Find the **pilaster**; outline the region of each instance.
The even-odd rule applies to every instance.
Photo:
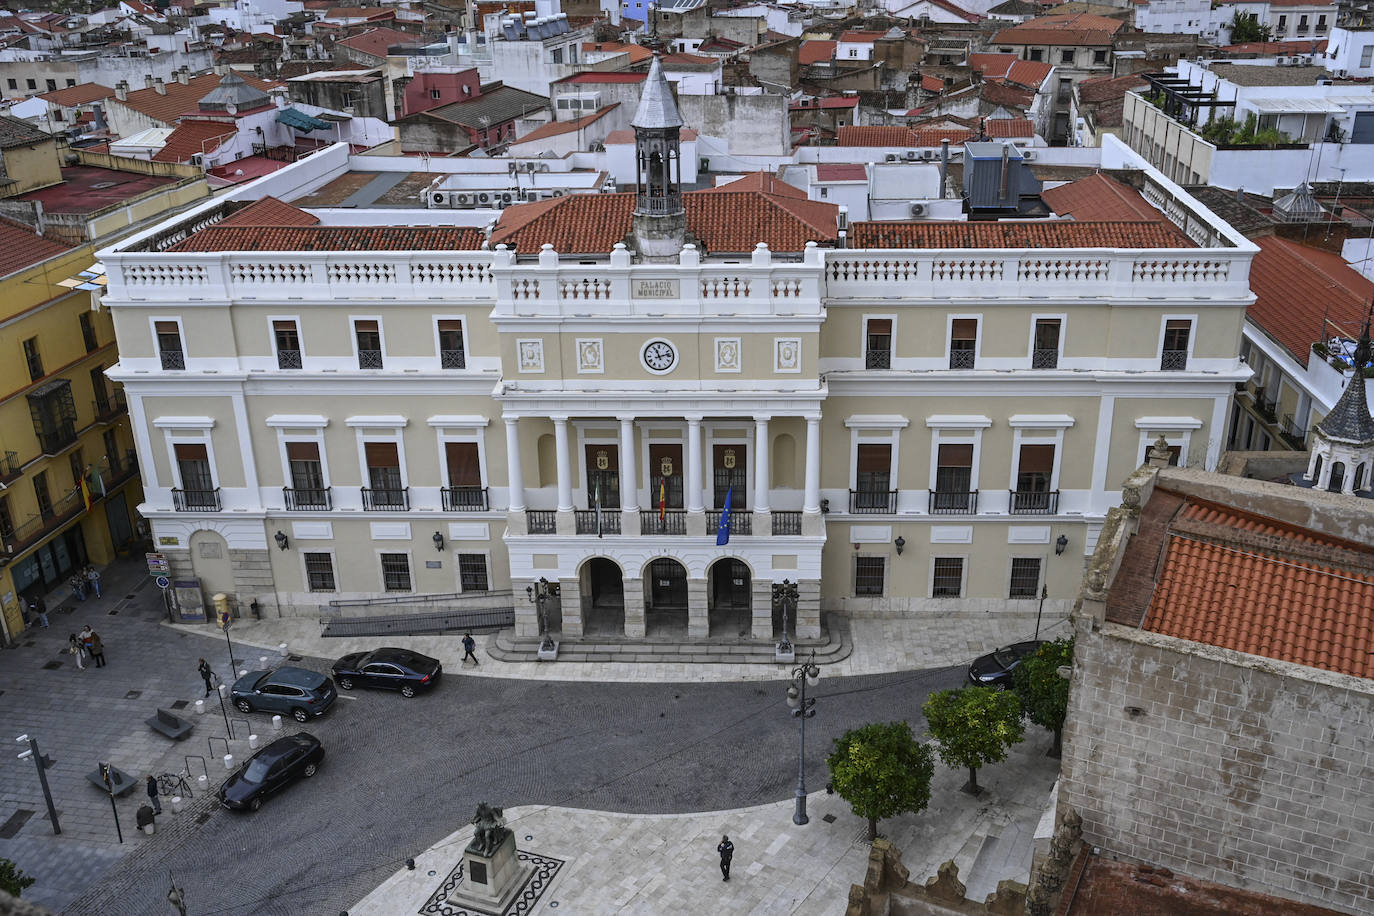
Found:
[[[688,638],[693,639],[703,639],[709,636],[709,623],[707,593],[707,580],[703,578],[689,578],[687,582],[688,596]]]
[[[772,584],[770,581],[754,579],[751,585],[752,598],[751,607],[752,611],[751,636],[757,640],[771,640],[773,636],[772,597]]]
[[[576,577],[560,579],[561,627],[561,635],[565,638],[581,638],[584,633],[584,623],[582,613],[582,603],[580,591],[580,580]]]
[[[798,599],[796,612],[795,635],[797,639],[817,639],[821,636],[820,619],[820,584],[818,580],[801,580],[798,584]]]
[[[644,601],[644,582],[642,578],[631,578],[625,577],[623,581],[623,596],[625,627],[625,637],[633,639],[643,639],[646,635],[646,625]]]

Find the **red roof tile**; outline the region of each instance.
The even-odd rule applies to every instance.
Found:
[[[374,57],[385,58],[389,47],[400,44],[414,43],[418,36],[389,28],[381,27],[365,31],[341,40],[337,44]]]
[[[985,78],[1005,77],[1010,69],[1019,59],[1016,54],[1006,53],[974,53],[969,55],[968,60],[969,65],[972,70],[982,72]]]
[[[1054,68],[1048,63],[1040,61],[1026,61],[1018,60],[1009,69],[1004,77],[1010,82],[1027,88],[1038,89]]]
[[[1094,222],[1035,220],[1031,221],[964,222],[948,221],[890,222],[868,221],[851,223],[852,247],[859,248],[967,249],[1046,248],[1164,248],[1193,247],[1191,243],[1180,239],[1176,231],[1157,222]]]
[[[604,117],[619,106],[619,102],[604,107],[593,113],[575,120],[549,122],[530,132],[517,138],[513,143],[518,144],[577,131],[583,129]]]
[[[482,233],[477,229],[465,227],[380,227],[296,226],[276,227],[215,225],[196,232],[170,250],[180,252],[251,251],[409,251],[432,250],[478,250],[482,243]]]
[[[909,128],[900,126],[888,125],[884,126],[850,126],[838,128],[836,145],[850,147],[862,146],[873,147],[937,147],[946,139],[955,144],[974,138],[973,131],[942,128]]]
[[[112,97],[116,94],[114,90],[94,82],[89,82],[42,94],[37,97],[62,107],[72,107]]]
[[[233,125],[218,121],[186,120],[180,122],[168,137],[163,147],[152,157],[153,161],[177,163],[189,162],[194,154],[212,152],[235,135],[237,130]]]
[[[371,20],[394,19],[395,15],[394,9],[383,7],[331,7],[324,14],[323,19],[356,19]]]
[[[209,73],[189,78],[187,85],[174,80],[165,83],[165,94],[160,94],[154,87],[129,92],[125,101],[110,100],[109,105],[123,105],[137,111],[154,120],[170,126],[182,115],[197,110],[199,101],[217,87],[221,78],[219,74]],[[246,74],[237,73],[249,85],[264,92],[281,85]]]
[[[628,55],[629,64],[636,64],[646,62],[652,58],[653,52],[649,49],[639,45],[617,42],[583,42],[582,47],[583,52],[597,52],[624,53]]]
[[[739,178],[725,184],[703,189],[702,193],[717,193],[725,191],[736,192],[748,190],[803,200],[807,199],[806,192],[779,179],[766,171],[754,171],[746,174]]]
[[[1041,197],[1056,213],[1082,221],[1139,221],[1143,220],[1167,221],[1163,213],[1153,206],[1135,189],[1104,174],[1099,173],[1043,191]]]
[[[883,37],[885,31],[875,30],[850,30],[842,33],[838,39],[840,42],[853,43],[872,43]]]
[[[998,80],[989,80],[977,86],[980,99],[987,103],[1013,109],[1026,110],[1034,103],[1035,91]]]
[[[1257,300],[1247,308],[1247,317],[1287,349],[1302,365],[1307,366],[1311,344],[1339,333],[1352,337],[1358,334],[1359,325],[1374,294],[1374,284],[1349,265],[1340,255],[1275,236],[1254,239],[1260,250],[1252,259],[1249,284]]]
[[[801,43],[798,54],[799,64],[804,65],[810,65],[827,62],[833,59],[837,42],[828,40],[808,40]]]
[[[989,118],[984,121],[984,132],[989,139],[1023,138],[1029,138],[1034,136],[1034,124],[1026,118]]]
[[[932,92],[941,92],[946,87],[943,79],[939,77],[928,75],[922,75],[920,85],[921,89]]]
[[[856,163],[847,163],[827,164],[823,163],[816,166],[817,181],[867,181],[867,170],[865,165]]]
[[[1368,545],[1328,538],[1310,531],[1213,504],[1191,502],[1174,521],[1143,629],[1240,652],[1361,677],[1374,677],[1374,574],[1313,560],[1314,553],[1358,559],[1365,569],[1374,567],[1374,552]]]
[[[261,198],[214,225],[218,227],[248,226],[269,227],[299,227],[316,225],[321,221],[316,216],[271,196]]]
[[[1137,74],[1129,74],[1121,77],[1098,77],[1082,80],[1077,86],[1080,101],[1084,103],[1096,103],[1111,99],[1121,99],[1127,91],[1148,84],[1145,79]]]
[[[1126,25],[1123,21],[1085,13],[1039,17],[1002,30],[993,37],[992,44],[1004,44],[1058,46],[1079,45],[1110,46],[1114,35]]]
[[[70,246],[47,238],[36,233],[32,228],[0,216],[0,276],[7,276],[70,250]]]

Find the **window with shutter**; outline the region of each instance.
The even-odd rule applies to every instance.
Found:
[[[936,491],[941,492],[963,493],[970,490],[973,455],[973,445],[969,443],[942,443],[938,449],[936,480]]]

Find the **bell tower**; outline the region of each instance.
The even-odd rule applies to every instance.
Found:
[[[1374,421],[1368,405],[1364,372],[1374,353],[1370,337],[1370,317],[1366,317],[1353,357],[1353,374],[1342,395],[1329,413],[1315,427],[1309,466],[1305,479],[1315,488],[1355,495],[1371,490],[1371,479],[1374,475]]]
[[[631,123],[635,133],[637,196],[633,219],[632,242],[643,260],[662,261],[676,258],[686,239],[686,225],[680,181],[680,130],[683,124],[671,87],[663,73],[659,56],[654,54],[637,111]]]

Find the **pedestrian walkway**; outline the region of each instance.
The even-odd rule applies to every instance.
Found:
[[[448,673],[461,670],[465,675],[559,681],[649,682],[773,680],[790,676],[790,664],[703,663],[699,661],[645,662],[502,662],[489,651],[497,636],[475,634],[481,665],[462,664],[461,634],[410,636],[322,638],[318,619],[302,617],[235,620],[230,631],[233,641],[259,651],[241,653],[253,659],[264,654],[273,655],[283,643],[295,654],[331,659],[386,644],[406,648],[440,659]],[[1033,637],[1037,616],[1033,613],[956,612],[906,617],[854,617],[838,621],[848,628],[852,650],[841,660],[824,666],[828,676],[849,676],[959,666],[995,648]],[[1071,635],[1067,618],[1047,611],[1040,627],[1041,638],[1054,639]],[[218,633],[213,624],[173,624],[187,633]]]
[[[867,826],[839,796],[818,792],[808,797],[809,824],[792,824],[793,800],[737,810],[681,815],[626,815],[558,807],[526,806],[504,812],[520,852],[555,860],[538,900],[523,912],[705,916],[736,914],[790,914],[828,916],[844,911],[850,884],[862,883],[868,859]],[[914,882],[934,874],[941,863],[954,858],[964,877],[976,870],[979,892],[1005,878],[1028,880],[1029,846],[1024,857],[970,869],[979,852],[996,835],[1033,834],[1047,804],[1059,763],[1044,756],[1050,736],[1034,729],[1005,762],[979,771],[984,793],[976,799],[959,791],[968,774],[937,764],[929,808],[917,815],[905,815],[880,823],[880,832],[896,842]],[[474,830],[467,825],[416,857],[414,871],[403,867],[347,911],[353,916],[409,916],[417,912],[447,912],[425,906],[461,885],[452,875]],[[722,881],[715,849],[724,834],[736,845],[729,883]]]

